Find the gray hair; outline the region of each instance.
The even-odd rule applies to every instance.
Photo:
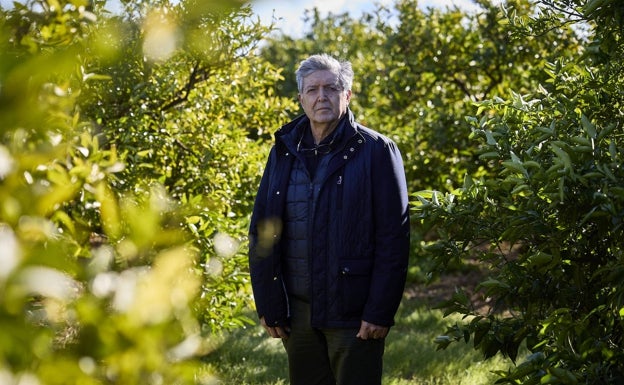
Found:
[[[342,91],[351,90],[354,74],[351,63],[348,61],[340,61],[326,54],[317,54],[309,57],[301,62],[296,72],[296,80],[299,93],[302,93],[303,89],[303,79],[314,72],[322,70],[327,70],[337,75],[339,85],[342,89]]]

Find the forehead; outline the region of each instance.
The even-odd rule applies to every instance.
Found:
[[[317,86],[330,85],[334,85],[338,83],[338,75],[328,70],[320,70],[314,72],[303,78],[303,87]]]

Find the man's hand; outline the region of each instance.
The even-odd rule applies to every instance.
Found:
[[[286,328],[278,326],[276,327],[271,327],[267,325],[265,320],[263,316],[260,319],[261,324],[263,327],[271,337],[276,338],[288,339],[289,330]]]
[[[372,339],[382,339],[386,337],[389,331],[389,327],[386,327],[372,324],[362,320],[360,328],[358,334],[355,336],[363,340]]]

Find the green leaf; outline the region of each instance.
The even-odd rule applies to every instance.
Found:
[[[477,285],[477,289],[481,288],[485,288],[489,289],[494,288],[501,288],[506,289],[506,290],[510,288],[509,284],[502,282],[502,281],[491,278],[481,282]]]
[[[503,161],[501,164],[508,170],[512,171],[513,173],[517,173],[522,175],[526,178],[528,178],[528,172],[521,162],[513,161]]]
[[[581,123],[583,128],[590,138],[595,139],[597,138],[597,133],[595,125],[583,114],[581,114]]]
[[[562,148],[559,143],[551,142],[550,145],[552,150],[558,158],[562,161],[564,166],[564,170],[570,171],[572,168],[572,162],[570,157],[568,153],[564,150]]]

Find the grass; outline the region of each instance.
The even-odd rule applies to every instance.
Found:
[[[471,345],[460,343],[453,344],[445,350],[437,351],[433,341],[436,336],[444,333],[447,325],[456,322],[451,317],[443,318],[441,312],[429,309],[414,299],[404,299],[396,317],[397,323],[391,330],[386,343],[386,351],[384,357],[384,385],[476,385],[493,383],[498,377],[491,371],[504,370],[511,364],[498,356],[486,361],[482,359],[481,354],[473,349]],[[221,337],[216,343],[215,349],[205,357],[206,372],[216,375],[218,379],[217,384],[256,385],[287,385],[288,380],[286,355],[279,339],[270,339],[259,325],[249,328],[236,330]]]

